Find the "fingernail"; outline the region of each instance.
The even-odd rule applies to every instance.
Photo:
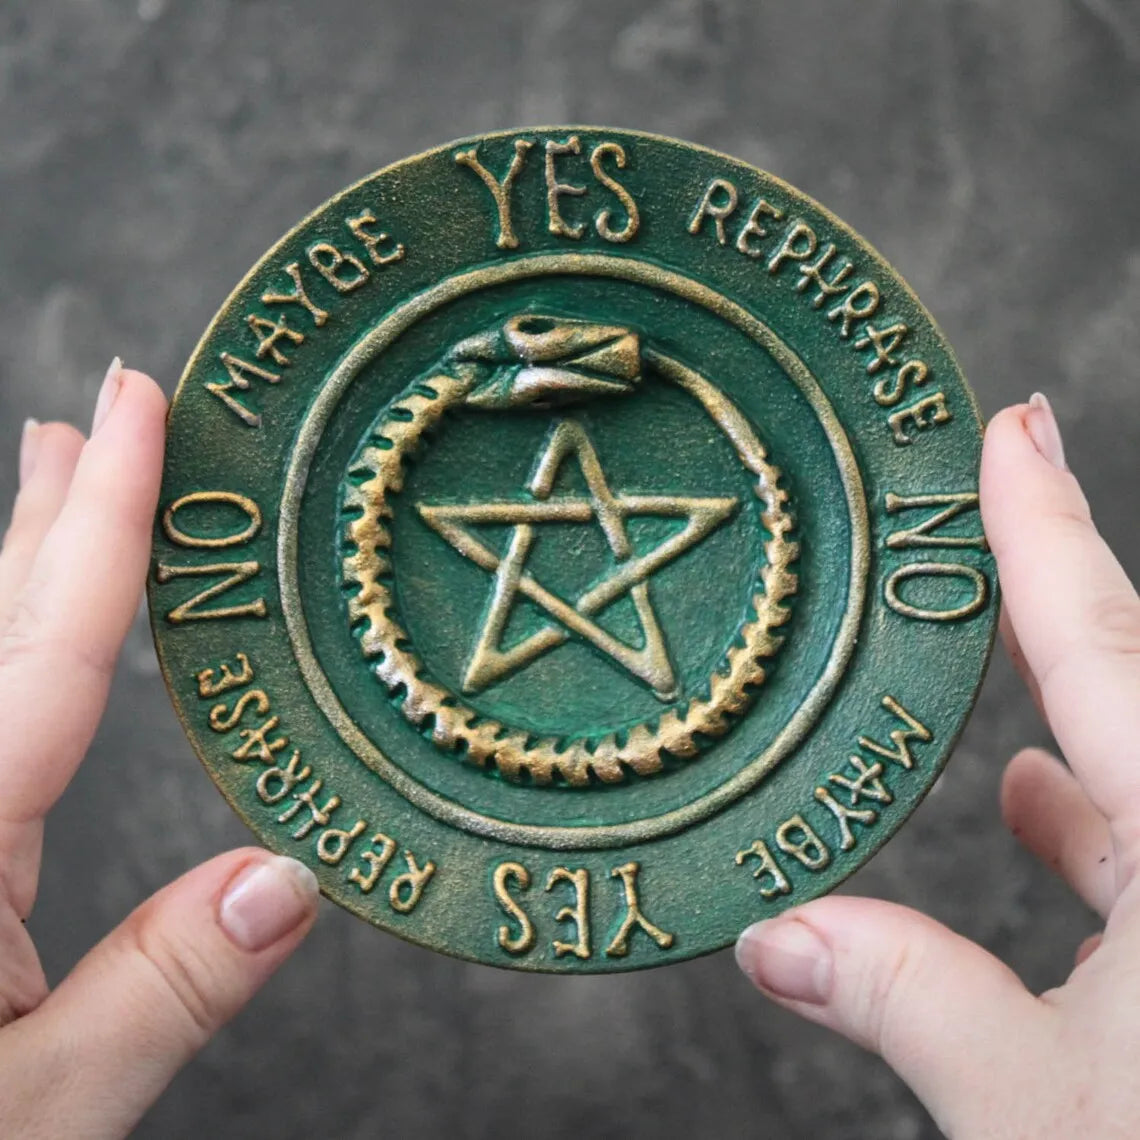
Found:
[[[109,366],[99,392],[95,408],[92,425],[92,436],[96,433],[105,421],[112,407],[121,387],[123,366],[120,358],[116,356]]]
[[[1062,439],[1053,409],[1046,396],[1038,392],[1032,395],[1029,401],[1029,409],[1025,421],[1027,431],[1040,454],[1052,465],[1061,470],[1067,470]]]
[[[220,923],[232,941],[247,951],[256,952],[268,948],[298,926],[314,909],[318,894],[317,879],[311,870],[296,860],[282,856],[274,856],[244,871],[228,887],[222,900],[219,915]]]
[[[32,418],[27,418],[24,424],[22,432],[19,456],[19,486],[24,486],[31,477],[35,467],[36,459],[39,448],[39,422]]]
[[[832,969],[832,956],[828,946],[810,926],[796,919],[772,919],[751,926],[739,937],[735,952],[738,965],[755,985],[781,998],[817,1005],[824,1004],[830,997]]]

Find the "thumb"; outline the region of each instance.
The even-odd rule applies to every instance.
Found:
[[[1028,992],[1013,972],[986,951],[916,911],[880,901],[837,896],[811,902],[747,929],[736,944],[737,961],[746,975],[767,996],[808,1019],[828,1027],[881,1056],[915,1092],[946,1134],[962,1135],[993,1111],[1002,1089],[1008,1089],[1014,1063],[1023,1068],[1035,1041],[1048,1039],[1041,1029],[1054,1012]]]
[[[299,862],[252,848],[221,855],[193,870],[145,902],[87,956],[35,1012],[0,1032],[0,1118],[14,1136],[124,1137],[187,1060],[242,1007],[301,941],[315,919],[318,895],[316,876]]]

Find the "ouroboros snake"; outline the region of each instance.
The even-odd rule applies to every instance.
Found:
[[[370,473],[364,482],[347,484],[343,502],[347,514],[346,537],[353,551],[343,557],[344,584],[359,587],[347,601],[350,626],[359,632],[360,648],[391,695],[402,698],[399,707],[407,721],[429,731],[434,744],[483,769],[493,768],[510,781],[547,785],[563,781],[571,787],[585,787],[595,780],[608,784],[622,782],[629,772],[646,777],[665,770],[665,754],[684,761],[700,753],[703,739],[722,737],[750,705],[755,691],[768,676],[764,662],[774,656],[784,639],[774,632],[791,618],[787,603],[797,590],[797,577],[791,568],[800,550],[789,535],[795,526],[786,491],[778,485],[780,470],[769,463],[758,443],[742,460],[756,478],[755,492],[763,505],[761,519],[769,536],[751,607],[755,615],[743,623],[708,683],[708,694],[621,733],[612,732],[597,742],[550,737],[535,740],[535,733],[509,728],[463,704],[450,690],[428,679],[407,635],[394,616],[394,598],[384,579],[391,575],[390,498],[403,490],[406,462],[449,410],[463,406],[484,375],[479,366],[458,362],[414,383],[392,402],[349,468]]]

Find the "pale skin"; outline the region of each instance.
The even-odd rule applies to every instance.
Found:
[[[1028,849],[1056,870],[1105,922],[1104,931],[1077,949],[1075,966],[1065,983],[1038,996],[1028,991],[1013,972],[988,952],[921,914],[887,902],[838,896],[811,902],[745,931],[737,946],[737,960],[758,988],[779,1003],[881,1055],[920,1098],[945,1134],[958,1140],[1035,1140],[1040,1137],[1135,1138],[1140,1132],[1140,860],[1140,601],[1124,570],[1097,533],[1077,480],[1065,467],[1061,438],[1047,401],[1036,395],[1030,404],[1005,409],[987,426],[981,476],[981,507],[1004,590],[1003,638],[1069,765],[1039,749],[1022,750],[1007,766],[1002,784],[1002,811],[1008,825]]]
[[[744,932],[736,953],[744,971],[769,997],[881,1054],[922,1099],[946,1134],[955,1138],[1111,1137],[1135,1135],[1140,1116],[1140,1085],[1132,1060],[1140,1054],[1140,771],[1134,760],[1140,729],[1140,602],[1125,573],[1096,533],[1077,482],[1065,468],[1060,438],[1048,404],[1038,399],[995,416],[987,431],[982,476],[982,517],[1000,569],[1006,598],[1006,640],[1071,767],[1036,749],[1021,753],[1009,764],[1002,789],[1005,819],[1029,848],[1059,870],[1106,922],[1104,937],[1081,946],[1076,968],[1063,986],[1037,997],[988,952],[917,913],[888,903],[841,896],[818,900]],[[23,436],[18,497],[0,555],[0,701],[6,713],[0,744],[0,1134],[24,1137],[124,1137],[178,1070],[258,989],[301,941],[317,915],[316,881],[301,864],[251,848],[219,855],[156,894],[112,931],[50,994],[25,925],[36,894],[44,819],[82,760],[104,709],[114,662],[136,611],[146,571],[162,460],[165,400],[153,380],[115,364],[100,394],[90,439],[65,424],[30,424]],[[76,574],[74,551],[84,551],[82,574]]]
[[[94,948],[50,994],[24,922],[35,900],[45,816],[62,793],[87,749],[105,706],[113,666],[136,611],[146,571],[162,461],[166,400],[152,379],[113,365],[97,403],[90,440],[67,424],[29,424],[22,443],[20,488],[0,557],[0,696],[6,729],[0,739],[0,1023],[0,1135],[30,1140],[124,1137],[183,1064],[243,1005],[301,941],[317,914],[317,880],[301,864],[252,848],[223,854],[194,869],[146,902]]]

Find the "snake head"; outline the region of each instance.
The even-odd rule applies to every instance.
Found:
[[[466,404],[479,408],[498,410],[528,406],[556,407],[604,396],[632,393],[641,375],[640,343],[637,334],[625,328],[569,318],[527,314],[512,317],[504,325],[462,340],[449,353],[449,361],[458,364],[477,364],[491,367],[490,375],[478,383],[467,396]]]

